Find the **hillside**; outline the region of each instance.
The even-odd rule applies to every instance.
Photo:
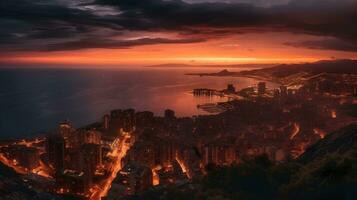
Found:
[[[230,64],[226,65],[212,64],[203,65],[195,64],[181,64],[171,63],[173,64],[168,63],[170,64],[151,65],[145,67],[158,68],[168,68],[166,69],[173,68],[223,68],[221,69],[230,68],[268,68],[274,66],[276,66],[276,64]]]
[[[327,156],[327,155],[338,154],[343,155],[351,151],[357,147],[357,124],[353,124],[344,128],[332,133],[328,134],[325,138],[321,140],[317,143],[306,150],[305,153],[300,156],[299,161],[303,163],[308,163]]]
[[[307,73],[311,75],[314,75],[322,73],[345,74],[352,74],[357,75],[357,60],[334,60],[332,61],[321,61],[313,63],[295,64],[284,64],[269,68],[254,70],[241,72],[241,74],[248,75],[259,75],[270,76],[276,78],[282,78],[290,76],[295,74],[302,73]]]

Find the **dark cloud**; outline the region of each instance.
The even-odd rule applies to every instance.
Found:
[[[168,1],[160,0],[122,0],[118,1],[114,0],[96,0],[96,4],[115,6],[123,12],[122,17],[128,20],[137,20],[138,27],[143,27],[142,22],[148,27],[159,29],[172,29],[186,31],[193,29],[205,32],[207,28],[213,29],[218,28],[226,28],[225,32],[245,31],[284,31],[335,37],[348,40],[351,42],[357,42],[357,27],[352,19],[357,17],[357,0],[291,0],[288,4],[266,8],[256,7],[252,5],[237,3],[233,4],[216,2],[189,4],[183,1],[177,0]]]
[[[217,3],[219,2],[209,3],[189,4],[179,0],[168,1],[160,0],[122,0],[118,1],[112,0],[97,0],[95,4],[116,6],[122,13],[119,17],[119,20],[137,20],[135,25],[139,28],[143,26],[147,28],[178,29],[183,29],[193,27],[213,27],[217,28],[222,27],[229,28],[233,27],[264,25],[267,15],[267,10],[246,4],[239,4]]]
[[[218,2],[233,3],[241,3],[252,4],[256,6],[269,7],[277,5],[282,5],[286,4],[291,0],[184,0],[185,2],[194,3],[214,2]]]
[[[69,42],[48,45],[46,49],[42,49],[46,51],[70,50],[74,50],[92,48],[98,48],[117,49],[121,49],[128,48],[134,46],[148,45],[157,44],[169,44],[192,43],[201,42],[204,40],[200,39],[177,39],[155,38],[143,38],[132,40],[118,40],[106,39],[98,40],[97,38],[94,38],[90,39],[85,39]]]
[[[337,40],[307,41],[302,43],[292,42],[287,45],[319,49],[330,49],[348,51],[356,51],[357,41],[357,27],[353,21],[357,16],[357,0],[255,0],[253,4],[245,0],[210,1],[198,0],[104,0],[83,1],[67,0],[13,0],[0,2],[0,49],[12,51],[38,50],[40,51],[69,50],[89,48],[127,48],[132,46],[141,45],[167,43],[186,43],[203,41],[207,39],[233,34],[270,31],[280,31],[309,34],[320,36],[329,36]],[[129,40],[132,31],[141,32],[163,32],[178,33],[180,38],[151,38],[144,35],[141,39]],[[119,39],[114,38],[119,35],[123,36]],[[269,6],[259,6],[260,4]]]
[[[350,41],[335,39],[326,39],[322,40],[313,40],[298,42],[289,42],[285,44],[291,46],[292,46],[300,48],[303,47],[303,48],[316,49],[324,50],[325,49],[330,49],[342,51],[357,52],[357,45],[354,41]]]

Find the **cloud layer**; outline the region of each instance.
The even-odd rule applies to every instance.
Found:
[[[175,43],[191,43],[200,42],[228,35],[275,31],[307,34],[326,37],[315,41],[293,41],[286,45],[316,49],[327,49],[357,52],[357,28],[353,19],[357,18],[357,0],[258,0],[254,1],[238,0],[217,1],[211,0],[111,0],[84,0],[80,1],[58,0],[12,0],[0,2],[0,50],[9,52],[18,51],[61,51],[94,48],[129,48],[134,46],[143,45]]]

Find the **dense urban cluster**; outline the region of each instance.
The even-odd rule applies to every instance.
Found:
[[[210,165],[225,166],[241,163],[260,155],[265,155],[272,163],[282,163],[298,157],[310,146],[326,136],[326,134],[356,121],[354,117],[347,114],[348,107],[356,103],[357,89],[355,82],[345,82],[353,80],[341,76],[327,77],[327,75],[319,75],[307,81],[293,85],[283,85],[278,88],[267,88],[265,82],[259,82],[256,87],[251,87],[236,91],[235,86],[230,83],[225,90],[194,89],[193,95],[227,95],[231,101],[216,104],[225,112],[213,115],[178,118],[173,110],[166,110],[163,117],[159,117],[148,111],[137,112],[133,109],[115,110],[104,116],[101,121],[76,130],[68,120],[60,123],[56,132],[46,137],[12,142],[1,143],[0,161],[26,177],[30,186],[47,192],[90,199],[98,199],[102,198],[113,199],[134,195],[146,190],[174,185],[179,186],[204,178]]]

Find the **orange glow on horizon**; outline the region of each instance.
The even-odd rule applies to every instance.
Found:
[[[38,52],[34,49],[34,52],[17,52],[0,54],[0,62],[12,64],[35,64],[90,65],[150,65],[170,63],[177,63],[197,65],[220,64],[262,64],[285,63],[291,63],[312,62],[320,60],[337,59],[342,58],[347,59],[353,59],[357,58],[357,53],[339,51],[298,48],[285,45],[283,44],[292,40],[296,41],[316,38],[312,36],[281,33],[266,33],[264,34],[245,34],[234,36],[228,36],[197,43],[175,44],[158,44],[137,46],[121,49],[82,49],[82,50]]]
[[[125,59],[119,60],[114,58],[106,57],[101,58],[89,57],[72,57],[68,56],[64,57],[58,56],[51,56],[49,57],[18,57],[15,59],[10,58],[5,60],[9,63],[20,64],[25,64],[29,63],[34,64],[69,64],[90,65],[94,64],[99,65],[126,65],[124,64],[133,65],[144,65],[172,63],[177,63],[197,65],[220,64],[262,64],[285,63],[294,63],[313,62],[318,61],[324,58],[265,58],[243,57],[188,57],[166,58],[151,59],[147,58],[141,58],[134,60]]]

